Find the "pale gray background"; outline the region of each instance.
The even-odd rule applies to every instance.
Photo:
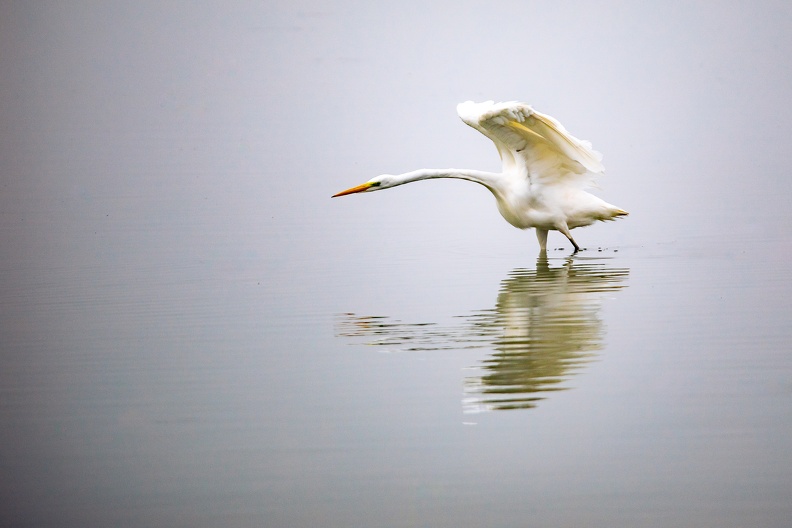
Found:
[[[787,2],[517,2],[214,2],[0,2],[0,525],[25,526],[786,526],[792,515],[792,378],[789,261],[792,251],[790,192],[792,6]],[[582,298],[601,347],[592,360],[534,409],[466,414],[465,381],[498,347],[468,349],[452,340],[467,335],[458,317],[492,309],[514,270],[537,268],[535,236],[505,224],[485,190],[458,180],[422,182],[381,193],[330,200],[329,195],[383,173],[449,166],[497,170],[500,162],[490,142],[456,118],[455,104],[465,100],[522,100],[555,117],[606,156],[601,196],[632,213],[619,222],[574,231],[585,252],[572,265],[629,273],[623,289]],[[443,325],[430,350],[374,346],[365,326],[357,338],[344,333],[354,316]],[[550,253],[552,267],[563,267],[567,250]],[[557,233],[551,233],[550,248],[569,246]]]

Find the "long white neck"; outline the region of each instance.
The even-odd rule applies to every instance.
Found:
[[[503,177],[500,174],[474,170],[448,168],[450,169],[421,169],[394,176],[392,178],[393,186],[400,185],[426,179],[445,178],[451,178],[467,180],[483,185],[495,193],[499,179]]]

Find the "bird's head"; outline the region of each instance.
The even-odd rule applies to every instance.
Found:
[[[380,175],[362,184],[340,192],[331,197],[337,197],[355,193],[368,192],[385,189],[393,186],[395,183],[392,175]]]

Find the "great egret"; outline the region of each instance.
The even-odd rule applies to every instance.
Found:
[[[602,173],[601,154],[593,150],[590,143],[575,138],[555,119],[519,102],[495,103],[491,101],[480,103],[470,101],[457,105],[457,112],[465,123],[481,132],[495,143],[502,161],[502,173],[457,169],[421,169],[398,175],[380,175],[364,183],[333,195],[337,197],[355,193],[378,191],[420,180],[438,178],[455,178],[471,181],[485,186],[495,196],[499,212],[512,225],[521,229],[535,228],[541,251],[546,251],[548,230],[558,230],[572,243],[575,252],[581,250],[570,234],[571,229],[589,225],[597,221],[611,220],[629,213],[585,191],[594,184],[592,173]]]

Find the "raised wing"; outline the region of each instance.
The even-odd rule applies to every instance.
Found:
[[[604,171],[601,161],[602,155],[593,150],[589,142],[580,140],[571,135],[558,121],[547,115],[537,112],[527,105],[519,102],[495,103],[491,101],[480,103],[468,101],[457,106],[458,113],[464,122],[487,136],[495,143],[502,160],[504,173],[524,172],[527,177],[549,183],[559,180],[579,179],[574,175],[582,175],[587,172],[600,173]]]

